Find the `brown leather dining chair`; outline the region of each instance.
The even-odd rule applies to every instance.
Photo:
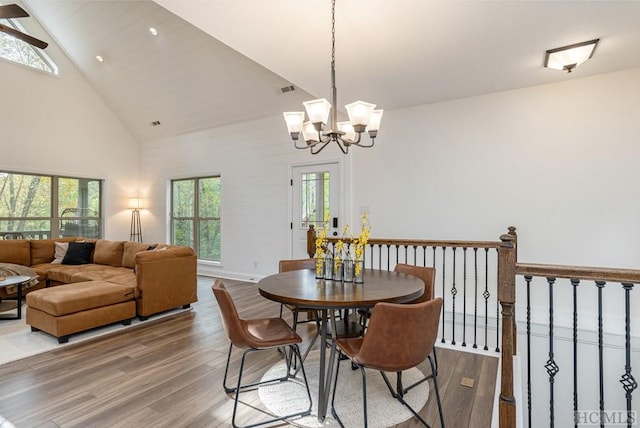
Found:
[[[316,333],[313,337],[302,358],[304,361],[313,347],[319,335],[320,330],[318,325],[319,321],[319,316],[318,311],[314,309],[281,304],[280,309],[280,318],[282,318],[283,312],[283,307],[285,307],[291,311],[293,315],[292,329],[297,332],[297,325],[300,323],[316,322]],[[302,259],[279,260],[279,273],[298,270],[311,269],[315,270],[316,266],[316,262],[314,258],[308,258]],[[301,313],[306,314],[306,319],[301,321],[300,316]],[[298,368],[294,366],[295,370],[294,375],[297,374]]]
[[[236,422],[236,416],[240,392],[245,389],[269,383],[289,381],[293,378],[290,374],[291,359],[296,358],[300,365],[310,407],[303,411],[244,426],[243,428],[253,427],[299,416],[310,415],[312,404],[310,391],[298,345],[303,340],[282,318],[241,319],[230,294],[220,279],[216,279],[212,287],[213,293],[218,303],[224,330],[230,344],[223,381],[224,393],[235,393],[232,421],[233,428],[239,428]],[[246,384],[242,385],[242,380],[245,357],[251,352],[277,349],[289,346],[291,358],[288,352],[282,350],[287,365],[285,377]],[[232,350],[234,346],[244,350],[240,365],[236,387],[226,386]]]
[[[402,371],[415,367],[428,358],[433,375],[435,368],[431,355],[437,336],[440,315],[442,307],[442,298],[436,298],[431,300],[414,304],[406,304],[380,303],[376,304],[364,337],[358,338],[338,338],[336,342],[339,350],[331,407],[332,414],[341,426],[343,425],[334,407],[336,392],[339,387],[339,376],[340,362],[343,356],[348,357],[354,366],[362,371],[364,426],[368,427],[367,414],[366,375],[365,368],[380,371],[393,397],[405,405],[422,424],[429,426],[422,416],[404,400],[405,393],[402,383]],[[432,377],[441,426],[444,428],[444,422],[438,384],[436,375]],[[385,372],[396,372],[398,386],[394,390]]]
[[[302,308],[290,305],[281,305],[280,312],[280,318],[283,314],[283,306],[286,306],[293,314],[293,329],[296,330],[297,324],[301,322],[317,322],[317,314],[314,309]],[[298,270],[311,269],[315,269],[316,263],[314,258],[309,258],[305,259],[279,260],[279,273]],[[299,320],[299,316],[301,312],[306,314],[306,320],[302,321]]]

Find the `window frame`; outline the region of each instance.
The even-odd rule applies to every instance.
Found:
[[[169,197],[170,203],[169,217],[170,229],[170,241],[172,245],[182,245],[175,242],[175,225],[176,221],[191,221],[193,226],[192,229],[191,244],[199,261],[215,264],[222,264],[222,207],[222,179],[221,174],[213,174],[211,175],[175,178],[170,180],[170,193]],[[210,222],[215,221],[219,222],[220,235],[219,260],[214,260],[201,258],[200,231],[200,222]],[[200,181],[208,179],[219,179],[219,197],[220,201],[218,209],[218,216],[208,217],[204,217],[200,216]],[[193,214],[192,216],[175,216],[174,193],[175,189],[174,184],[177,182],[186,182],[193,181],[193,205],[191,206]]]
[[[21,40],[17,39],[17,42],[27,45],[33,52],[50,70],[35,67],[31,64],[16,60],[0,55],[0,60],[19,65],[35,71],[44,73],[56,77],[60,76],[60,70],[58,66],[49,55],[46,54],[43,50],[36,48]],[[18,22],[11,18],[6,18],[0,21],[4,21],[5,25],[29,35],[29,32]],[[5,3],[0,1],[0,5]],[[11,37],[13,36],[7,35],[5,37]]]
[[[46,177],[51,180],[49,189],[50,207],[49,217],[40,216],[36,217],[0,217],[0,222],[9,221],[49,221],[50,225],[48,233],[40,233],[36,239],[59,239],[61,231],[61,222],[64,220],[94,220],[98,222],[98,226],[97,230],[98,236],[96,239],[101,239],[104,235],[104,216],[103,212],[104,184],[104,179],[82,177],[78,177],[46,174],[16,171],[0,170],[0,174],[8,174],[30,176]],[[97,217],[89,216],[80,216],[62,217],[59,202],[59,191],[60,179],[64,179],[94,181],[98,183],[99,189],[98,213]],[[18,234],[26,231],[4,231],[0,230],[0,237],[4,238],[6,234]],[[32,231],[35,232],[47,232],[45,231]]]

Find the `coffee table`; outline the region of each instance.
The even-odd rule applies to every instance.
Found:
[[[9,276],[0,282],[0,288],[5,288],[9,286],[16,285],[17,287],[17,294],[16,298],[3,299],[0,303],[0,312],[4,312],[16,309],[16,315],[14,316],[8,317],[3,314],[0,314],[0,320],[10,320],[21,319],[22,313],[22,287],[32,279],[28,276]],[[10,303],[6,301],[10,299]]]

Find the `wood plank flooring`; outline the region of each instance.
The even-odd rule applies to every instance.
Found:
[[[201,277],[198,285],[200,301],[194,305],[194,310],[153,323],[145,324],[105,337],[52,351],[0,366],[0,422],[3,416],[17,428],[92,427],[229,427],[234,401],[222,391],[222,381],[228,345],[210,288],[213,279]],[[496,358],[438,348],[439,372],[438,376],[447,427],[490,427],[496,373],[498,362]],[[242,317],[278,316],[280,305],[260,297],[255,284],[225,280]],[[265,352],[247,360],[247,370],[257,379],[280,358],[278,354]],[[239,408],[240,423],[254,422],[261,417],[257,410],[262,406],[255,392],[241,396],[246,405]],[[434,397],[432,392],[427,404],[420,412],[434,428],[440,426]],[[303,323],[299,328],[301,335],[311,335],[315,326]],[[421,426],[415,418],[396,426],[402,428]],[[473,378],[473,388],[461,385],[462,378]],[[240,353],[236,352],[231,374],[237,370]],[[421,367],[426,373],[428,363]]]

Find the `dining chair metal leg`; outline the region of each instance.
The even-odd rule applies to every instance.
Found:
[[[302,411],[274,418],[264,421],[252,424],[242,426],[236,425],[236,419],[239,395],[242,390],[260,385],[286,381],[293,377],[289,374],[290,370],[291,359],[286,358],[286,373],[283,377],[265,380],[242,385],[242,378],[245,360],[246,356],[251,352],[264,350],[260,349],[249,348],[244,351],[241,359],[237,383],[235,387],[231,387],[227,386],[227,378],[231,354],[233,345],[231,345],[229,350],[223,383],[224,389],[226,393],[235,393],[234,404],[232,418],[232,426],[235,428],[251,428],[296,417],[309,415],[311,413],[312,403],[311,395],[308,382],[303,364],[300,364],[300,370],[302,374],[309,402],[308,408]],[[300,360],[301,356],[298,346],[294,344],[289,346],[294,357]],[[284,355],[288,354],[285,350]]]
[[[436,349],[434,346],[433,351],[433,356],[435,363],[435,371],[432,371],[432,373],[427,375],[418,381],[409,386],[404,388],[403,393],[407,394],[406,393],[413,388],[433,377],[438,375],[438,365],[437,358]]]
[[[397,399],[411,411],[418,420],[428,427],[429,427],[428,423],[403,399],[407,391],[421,383],[429,379],[433,379],[434,389],[439,415],[440,423],[442,428],[445,428],[439,387],[437,381],[435,365],[431,356],[428,356],[431,370],[431,374],[425,377],[419,381],[406,388],[403,387],[402,378],[402,372],[396,372],[397,377],[396,388],[393,388],[385,372],[380,372],[392,396]]]

